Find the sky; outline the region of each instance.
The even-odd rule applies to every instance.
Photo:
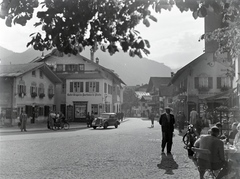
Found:
[[[180,10],[175,7],[170,11],[164,10],[159,14],[152,13],[158,19],[158,23],[150,20],[150,27],[147,27],[141,23],[136,27],[136,30],[140,31],[141,36],[145,39],[149,40],[151,46],[149,50],[150,51],[150,55],[144,57],[158,62],[163,63],[173,69],[180,68],[184,66],[202,54],[204,49],[204,41],[198,41],[200,37],[204,32],[204,19],[202,18],[194,19],[191,12],[185,12],[181,13]],[[27,50],[26,44],[32,39],[28,36],[32,33],[38,31],[33,25],[35,20],[28,22],[26,26],[14,25],[11,27],[7,27],[4,20],[0,18],[0,46],[12,51],[17,52],[23,52]]]

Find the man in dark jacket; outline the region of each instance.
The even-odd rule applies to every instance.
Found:
[[[162,133],[162,152],[163,154],[166,145],[167,143],[167,154],[171,155],[172,142],[173,134],[174,129],[175,119],[173,114],[170,114],[171,109],[168,107],[166,108],[165,109],[166,113],[165,113],[160,116],[159,123],[161,125]]]

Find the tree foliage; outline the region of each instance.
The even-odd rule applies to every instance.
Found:
[[[227,46],[221,50],[230,50],[232,54],[236,53],[239,46],[239,31],[239,10],[240,4],[239,0],[149,0],[44,0],[40,1],[36,0],[2,0],[1,5],[0,17],[4,19],[7,26],[11,27],[13,23],[24,26],[33,16],[34,9],[38,8],[37,16],[39,20],[34,26],[41,26],[44,33],[42,34],[38,32],[31,34],[32,39],[26,46],[32,45],[34,49],[42,51],[46,49],[48,50],[55,47],[62,52],[76,54],[82,51],[84,47],[91,46],[93,52],[99,48],[103,51],[107,51],[112,55],[121,48],[124,52],[128,52],[130,56],[137,56],[142,57],[142,53],[149,55],[150,44],[148,40],[142,38],[140,33],[134,29],[140,22],[149,27],[151,21],[158,21],[151,13],[151,9],[160,14],[162,10],[171,10],[175,4],[181,12],[188,11],[192,11],[193,18],[205,17],[210,10],[223,16],[223,20],[230,24],[228,28],[222,29],[201,37],[208,39],[217,39],[220,44]]]
[[[130,88],[125,88],[124,92],[123,93],[123,99],[122,110],[127,111],[128,109],[132,110],[130,109],[134,106],[138,106],[139,100],[134,90]]]

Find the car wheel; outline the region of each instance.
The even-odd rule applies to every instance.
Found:
[[[96,129],[96,126],[93,126],[93,129]]]
[[[105,130],[108,126],[107,122],[106,124],[105,122],[103,126]]]
[[[115,128],[118,128],[118,124],[115,124]]]

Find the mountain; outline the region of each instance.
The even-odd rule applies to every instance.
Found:
[[[27,63],[33,60],[34,58],[39,57],[43,54],[42,53],[41,51],[37,51],[32,48],[30,48],[27,50],[21,53],[17,53],[6,49],[2,47],[0,47],[0,54],[1,64],[18,64]],[[45,54],[50,52],[44,51],[44,55]]]
[[[106,52],[105,53],[99,50],[95,53],[94,57],[99,59],[99,65],[103,66],[112,70],[119,75],[119,76],[128,86],[132,86],[146,84],[149,82],[150,77],[170,77],[172,71],[170,67],[166,66],[162,63],[157,62],[146,58],[130,57],[127,53],[119,52],[111,56]],[[22,53],[16,53],[12,52],[0,47],[0,59],[2,60],[2,64],[16,64],[27,63],[38,57],[42,56],[42,52],[35,50],[31,48],[26,51]],[[90,59],[90,52],[88,48],[81,53],[82,57],[83,56]],[[45,55],[50,52],[44,52]]]

